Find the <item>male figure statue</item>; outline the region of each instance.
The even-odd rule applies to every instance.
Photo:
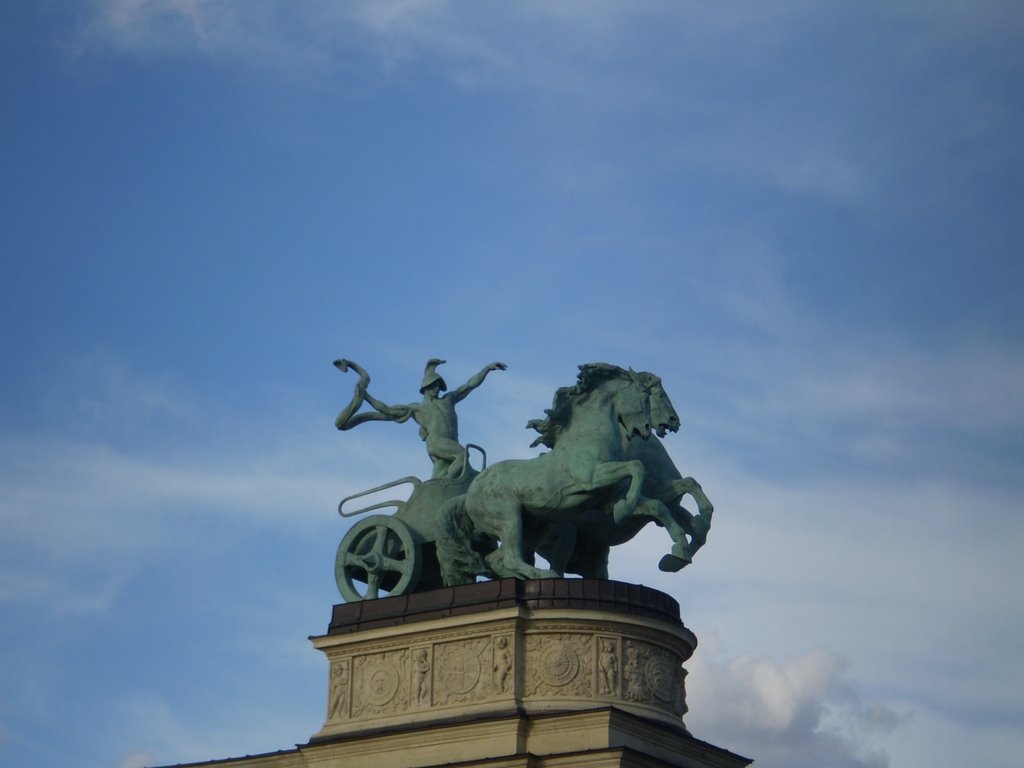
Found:
[[[352,361],[340,359],[333,362],[344,373],[351,367],[360,377],[352,400],[338,416],[335,423],[338,430],[346,430],[368,421],[393,421],[402,423],[411,418],[418,424],[420,437],[425,441],[428,454],[433,464],[432,478],[459,478],[464,471],[468,460],[467,449],[458,442],[458,423],[454,406],[482,384],[488,373],[493,370],[504,370],[508,367],[502,362],[490,363],[461,386],[446,394],[447,386],[444,380],[436,371],[436,367],[446,361],[434,358],[427,362],[420,391],[423,396],[422,402],[403,405],[387,405],[368,394],[369,376],[364,369]],[[375,410],[356,413],[364,401]]]

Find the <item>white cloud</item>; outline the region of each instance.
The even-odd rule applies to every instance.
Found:
[[[212,458],[209,447],[187,459],[171,461],[135,452],[130,454],[99,443],[36,439],[0,441],[0,519],[5,533],[0,545],[4,587],[0,593],[3,602],[37,602],[67,611],[102,611],[151,552],[169,546],[192,527],[221,517],[250,520],[254,526],[315,529],[331,519],[339,497],[357,489],[365,459],[343,445],[337,447],[338,463],[328,462],[325,449],[310,448],[305,456],[276,453]]]
[[[694,661],[688,723],[697,736],[782,765],[799,765],[801,751],[821,757],[833,748],[853,765],[871,765],[896,737],[885,736],[888,726],[927,709],[940,710],[965,733],[980,722],[997,731],[996,723],[1023,717],[1018,692],[1024,684],[1024,660],[1017,640],[1024,631],[1024,619],[1015,608],[1013,586],[1024,579],[1018,544],[1024,536],[1016,495],[976,485],[951,475],[945,482],[856,484],[810,477],[780,485],[769,480],[754,480],[735,467],[712,464],[698,477],[717,509],[708,543],[689,567],[677,574],[658,573],[651,565],[670,545],[664,530],[652,527],[612,554],[612,577],[660,588],[680,599],[684,619],[702,641]]]
[[[846,675],[843,661],[833,653],[820,648],[779,663],[765,658],[741,657],[722,661],[712,638],[705,638],[695,657],[687,665],[690,671],[687,684],[691,712],[687,717],[688,728],[698,737],[752,757],[765,768],[829,765],[848,766],[886,766],[889,760],[877,746],[878,736],[895,728],[901,717],[881,704],[862,705]]]
[[[1017,441],[1024,428],[1024,347],[980,331],[959,331],[951,338],[932,338],[925,344],[919,334],[896,324],[881,330],[838,330],[828,311],[800,297],[799,286],[784,278],[784,257],[742,242],[734,266],[717,266],[694,277],[715,287],[700,299],[700,309],[720,331],[706,336],[688,334],[680,322],[670,327],[686,340],[687,359],[662,365],[657,372],[669,381],[689,379],[676,397],[685,428],[676,442],[689,453],[701,454],[712,446],[690,445],[687,427],[696,424],[735,458],[749,456],[790,469],[789,462],[828,458],[835,472],[901,470],[916,477],[923,473],[939,481],[954,466],[964,472],[1015,477],[1011,454],[985,452],[992,441]],[[650,354],[664,356],[664,346],[654,340]],[[680,394],[689,390],[688,402]]]
[[[93,5],[93,15],[81,32],[80,45],[101,45],[138,53],[172,53],[185,51],[226,52],[240,52],[247,46],[255,46],[254,54],[259,48],[259,38],[253,36],[252,23],[266,21],[260,3],[253,3],[250,15],[236,3],[219,0],[97,0]]]
[[[650,154],[656,175],[705,173],[857,207],[878,205],[896,167],[907,172],[907,158],[920,165],[926,141],[968,174],[979,168],[998,169],[1005,156],[992,156],[992,147],[1008,144],[979,136],[977,125],[989,122],[1000,132],[1013,117],[983,88],[926,80],[922,91],[920,66],[933,66],[948,51],[972,46],[980,50],[999,35],[998,12],[989,8],[966,15],[957,3],[934,3],[909,10],[822,8],[794,1],[755,7],[742,3],[455,3],[448,0],[360,0],[343,3],[315,0],[297,6],[260,0],[96,0],[76,43],[82,51],[124,51],[133,55],[196,56],[257,68],[261,75],[303,82],[370,68],[362,83],[385,83],[424,71],[469,90],[492,90],[571,99],[583,112],[588,133],[611,129],[628,114],[672,115],[671,140],[654,142]],[[635,162],[619,166],[602,151],[586,161],[548,169],[569,179],[604,162],[615,178],[608,189],[626,189],[636,173]],[[836,39],[830,57],[808,48],[808,40]],[[995,109],[996,118],[981,122],[972,116]],[[837,27],[836,19],[847,19],[852,31]]]
[[[831,360],[832,370],[805,373],[799,377],[790,402],[794,407],[814,409],[821,413],[855,418],[870,417],[946,425],[968,429],[987,430],[995,428],[1018,429],[1024,427],[1024,393],[1017,384],[1024,379],[1024,357],[1019,350],[995,348],[975,342],[942,353],[932,349],[926,353],[913,347],[864,339],[860,341],[857,349],[846,349]]]
[[[103,430],[124,433],[150,428],[153,424],[162,421],[188,423],[194,419],[197,412],[187,385],[169,378],[141,373],[119,356],[102,348],[61,360],[60,376],[52,380],[48,388],[41,392],[40,413],[66,432]]]

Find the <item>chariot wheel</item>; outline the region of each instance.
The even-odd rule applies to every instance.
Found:
[[[408,525],[393,516],[374,515],[358,521],[346,534],[339,545],[336,559],[335,574],[339,591],[347,602],[378,598],[383,591],[391,595],[401,595],[416,588],[421,568],[420,547]]]

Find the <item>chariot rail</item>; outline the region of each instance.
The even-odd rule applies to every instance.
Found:
[[[355,510],[345,511],[344,506],[347,502],[379,492],[394,487],[408,483],[413,486],[412,494],[416,491],[423,482],[415,476],[407,476],[345,497],[338,505],[338,513],[343,517],[353,517],[372,510],[393,507],[397,510],[402,508],[407,500],[401,499],[381,501]]]

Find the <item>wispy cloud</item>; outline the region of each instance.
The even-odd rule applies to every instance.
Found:
[[[5,532],[0,547],[5,568],[0,600],[10,602],[32,601],[71,611],[93,611],[105,608],[123,583],[142,565],[147,554],[176,542],[183,525],[198,525],[197,513],[215,521],[218,516],[244,518],[259,526],[315,527],[329,519],[340,495],[355,489],[360,474],[333,476],[329,465],[308,462],[314,451],[301,459],[280,454],[238,455],[231,458],[195,457],[190,463],[137,454],[127,454],[102,443],[49,440],[5,440],[0,445],[0,517]],[[362,459],[353,454],[341,466],[357,467]]]
[[[195,413],[195,407],[184,384],[141,374],[121,357],[104,350],[96,350],[68,360],[62,372],[61,383],[51,391],[50,410],[59,412],[70,424],[90,429],[107,429],[129,425],[138,426],[156,419],[165,418],[180,420],[191,418]]]
[[[656,173],[704,174],[859,207],[901,204],[896,199],[883,202],[886,185],[935,152],[949,153],[960,175],[997,170],[1005,156],[992,157],[993,146],[1008,146],[979,131],[974,115],[997,111],[990,130],[1000,132],[1013,117],[987,83],[950,82],[922,76],[922,68],[944,62],[943,55],[994,40],[1006,45],[995,7],[966,11],[957,3],[935,3],[910,9],[865,11],[854,4],[827,10],[795,1],[754,8],[744,3],[457,3],[446,0],[384,0],[337,3],[315,0],[296,6],[261,0],[95,0],[76,43],[83,52],[116,50],[139,56],[197,56],[251,67],[302,83],[359,69],[380,85],[428,72],[469,91],[486,90],[572,100],[590,123],[648,133]],[[619,189],[627,183],[630,169],[617,169]],[[808,40],[833,47],[825,57]],[[629,116],[653,115],[633,125]]]
[[[870,768],[889,765],[888,756],[877,745],[879,735],[889,732],[902,721],[899,714],[879,704],[863,705],[845,673],[845,664],[836,654],[820,648],[782,662],[744,657],[722,660],[712,638],[705,637],[698,654],[689,664],[688,694],[693,703],[687,726],[698,736],[769,763],[794,767],[828,765]]]
[[[752,730],[792,726],[806,737],[820,729],[843,741],[842,729],[867,730],[861,744],[879,749],[890,740],[864,720],[873,711],[914,715],[936,706],[965,726],[986,712],[1020,712],[1021,655],[1014,643],[1024,626],[1004,585],[1024,578],[1015,545],[1024,534],[1014,495],[965,485],[959,477],[942,484],[891,483],[860,486],[808,477],[784,490],[774,483],[751,479],[735,467],[715,467],[698,478],[717,506],[710,540],[691,566],[678,574],[653,574],[649,564],[670,545],[664,530],[653,528],[613,554],[612,567],[618,578],[642,582],[679,596],[685,619],[700,636],[691,706],[695,718],[729,700],[734,716]],[[746,688],[745,703],[722,698],[719,688]],[[828,648],[828,653],[808,650],[802,663],[790,658],[796,648]],[[811,702],[812,725],[796,716],[803,702]],[[764,657],[752,662],[750,653],[735,650],[756,647]]]

